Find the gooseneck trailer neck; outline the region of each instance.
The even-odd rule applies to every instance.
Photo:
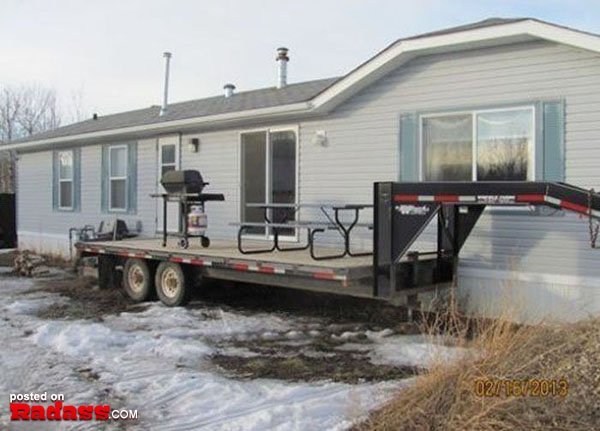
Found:
[[[374,184],[374,253],[373,270],[374,296],[392,300],[396,297],[406,296],[408,291],[428,286],[451,282],[456,273],[459,253],[486,206],[544,206],[577,213],[592,219],[600,219],[600,195],[588,190],[563,183],[537,182],[431,182],[409,183],[379,182]],[[426,253],[410,252],[411,247],[425,229],[437,216],[437,250]]]

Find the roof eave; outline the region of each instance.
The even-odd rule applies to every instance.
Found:
[[[43,150],[60,145],[101,142],[112,139],[127,139],[133,137],[142,137],[146,135],[153,135],[163,133],[183,132],[189,130],[200,129],[207,126],[214,127],[238,123],[249,120],[258,121],[265,119],[275,119],[292,115],[299,115],[311,112],[312,106],[309,102],[298,103],[266,108],[254,109],[245,111],[190,118],[143,125],[126,127],[74,135],[43,139],[3,145],[0,149],[5,150],[22,152]]]

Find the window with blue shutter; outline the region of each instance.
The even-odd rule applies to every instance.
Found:
[[[70,149],[68,150],[59,150],[53,151],[52,162],[52,169],[53,173],[52,182],[52,206],[55,211],[64,211],[71,212],[81,210],[81,154],[80,149]]]
[[[137,143],[127,143],[102,146],[101,179],[101,206],[102,212],[111,212],[135,214],[137,210]]]
[[[402,115],[400,121],[400,151],[399,176],[401,181],[523,181],[528,180],[565,181],[565,116],[564,101],[541,101],[536,103],[479,109],[466,109],[435,113]]]
[[[565,116],[564,101],[543,102],[543,110],[541,113],[543,116],[543,131],[542,135],[543,141],[543,180],[547,181],[560,182],[565,181]]]

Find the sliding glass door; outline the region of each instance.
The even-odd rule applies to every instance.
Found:
[[[296,203],[297,192],[296,173],[297,141],[296,131],[286,129],[284,130],[271,130],[243,133],[241,137],[241,221],[246,222],[264,222],[264,210],[260,208],[247,207],[247,203],[288,204]],[[275,223],[294,220],[294,211],[285,208],[268,209],[268,218]],[[247,230],[249,234],[266,237],[271,234],[270,230],[260,227],[256,227]],[[295,236],[295,229],[280,230],[280,235],[289,236]]]

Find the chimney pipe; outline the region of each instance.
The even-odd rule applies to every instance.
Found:
[[[284,47],[277,48],[277,56],[276,60],[278,65],[277,82],[277,88],[279,89],[284,88],[287,84],[287,64],[289,60],[288,53],[288,49]]]
[[[227,98],[233,96],[235,88],[236,88],[234,84],[228,83],[229,84],[225,84],[223,88],[224,88],[224,96]]]
[[[161,107],[159,116],[165,115],[167,111],[168,99],[169,80],[170,62],[172,55],[170,52],[163,52],[163,56],[165,59],[165,66],[164,87],[164,91],[162,107]]]

